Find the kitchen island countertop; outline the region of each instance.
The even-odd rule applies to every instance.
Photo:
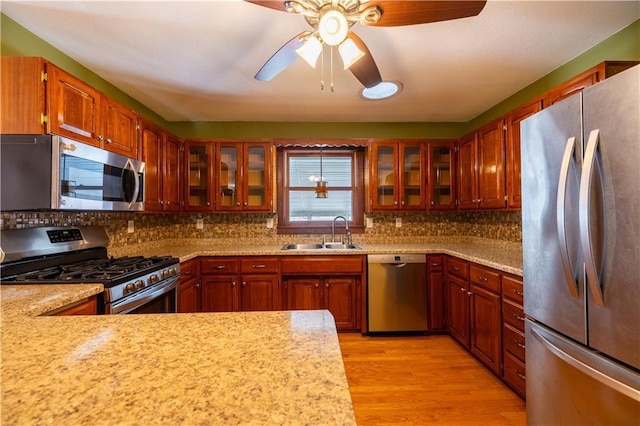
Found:
[[[100,292],[101,285],[2,285],[0,289],[2,331],[1,420],[2,425],[49,424],[89,425],[138,424],[158,425],[267,424],[356,424],[333,317],[328,311],[251,312],[235,313],[162,314],[56,317],[38,315]]]

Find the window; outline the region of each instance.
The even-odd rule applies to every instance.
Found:
[[[349,221],[349,228],[352,233],[362,232],[364,195],[363,178],[363,151],[359,149],[323,148],[322,153],[322,174],[329,187],[328,198],[316,198],[315,188],[320,176],[320,148],[283,148],[278,151],[278,186],[279,190],[278,205],[278,233],[309,234],[330,233],[332,218],[341,215]]]

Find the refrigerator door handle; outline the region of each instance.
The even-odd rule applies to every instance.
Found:
[[[601,285],[593,254],[591,233],[590,226],[590,201],[592,180],[596,159],[596,154],[599,142],[599,130],[596,129],[590,132],[585,152],[584,165],[583,171],[580,182],[579,199],[579,220],[580,236],[588,283],[593,297],[596,304],[604,306],[604,299]]]
[[[566,191],[570,164],[575,150],[576,137],[570,137],[567,141],[562,160],[558,184],[556,212],[557,233],[559,241],[561,260],[566,283],[569,289],[571,296],[575,298],[579,298],[579,291],[578,284],[574,276],[570,262],[566,238]]]
[[[553,354],[571,366],[606,386],[636,401],[640,401],[640,391],[620,381],[609,375],[605,374],[592,366],[588,365],[572,356],[558,346],[564,346],[561,340],[556,338],[552,335],[545,332],[543,330],[531,327],[530,333],[538,340]]]

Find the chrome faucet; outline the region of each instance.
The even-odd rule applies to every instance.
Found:
[[[340,219],[344,220],[345,224],[345,229],[347,236],[347,237],[350,241],[350,235],[349,230],[348,223],[347,219],[343,216],[339,215],[334,218],[332,222],[332,228],[331,241],[334,242],[335,240],[335,224],[338,219]]]

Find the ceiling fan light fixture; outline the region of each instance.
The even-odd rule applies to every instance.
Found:
[[[308,36],[306,40],[302,45],[302,46],[296,49],[296,53],[308,63],[311,67],[315,68],[318,59],[322,51],[322,44],[314,34]]]
[[[318,30],[321,38],[324,43],[333,46],[339,45],[344,41],[348,34],[349,26],[347,19],[339,10],[331,9],[322,14],[318,26]]]
[[[375,86],[368,88],[363,88],[359,95],[364,99],[369,100],[381,100],[390,98],[399,94],[402,90],[403,86],[400,82],[394,81],[383,81]]]
[[[365,55],[365,54],[355,43],[352,38],[348,37],[339,45],[338,49],[344,65],[344,69],[346,70],[350,67]]]

